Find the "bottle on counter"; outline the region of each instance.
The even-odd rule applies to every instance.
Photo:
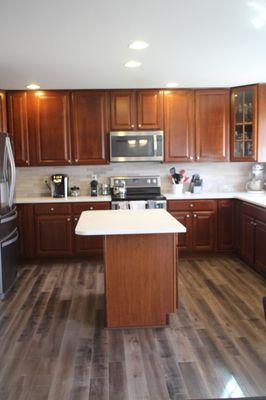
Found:
[[[92,176],[92,181],[90,183],[91,191],[91,195],[92,197],[96,197],[98,194],[98,183],[97,176],[95,175]]]

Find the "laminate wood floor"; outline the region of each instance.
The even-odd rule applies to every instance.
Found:
[[[179,286],[179,308],[176,314],[171,316],[171,326],[167,328],[118,330],[108,331],[103,329],[104,313],[104,288],[103,269],[101,261],[56,263],[25,266],[13,293],[0,304],[0,400],[96,400],[107,399],[118,400],[145,399],[152,400],[236,397],[266,395],[266,332],[261,300],[266,293],[265,281],[236,259],[221,257],[202,259],[185,259],[180,261]]]

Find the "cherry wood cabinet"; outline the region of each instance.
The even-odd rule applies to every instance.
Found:
[[[173,200],[168,202],[167,206],[170,213],[188,228],[187,233],[178,235],[178,246],[180,250],[189,251],[215,251],[216,247],[217,229],[217,204],[216,200],[199,200],[193,201]]]
[[[14,149],[14,154],[15,162],[17,166],[26,166],[30,165],[30,135],[29,130],[28,107],[28,96],[26,92],[18,91],[16,92],[11,92],[7,94],[8,110],[8,130],[11,135]]]
[[[18,223],[20,239],[20,255],[24,258],[46,257],[69,256],[78,255],[76,256],[99,254],[103,252],[103,237],[97,237],[77,236],[75,233],[75,227],[82,211],[91,210],[103,210],[111,208],[109,202],[90,202],[88,203],[55,203],[27,204],[22,204],[18,205]]]
[[[141,130],[158,130],[163,129],[163,92],[156,90],[137,90],[137,128]]]
[[[171,90],[164,92],[164,122],[165,144],[165,162],[173,162],[194,161],[195,157],[195,152],[194,148],[195,142],[194,115],[194,90]]]
[[[258,272],[266,276],[266,245],[265,247],[266,239],[266,209],[261,207],[254,206],[247,203],[242,203],[241,208],[241,229],[242,233],[241,242],[241,256],[246,263],[253,268]]]
[[[108,93],[105,91],[76,91],[72,93],[72,112],[73,134],[73,145],[74,155],[73,159],[75,164],[105,164],[108,162],[107,147],[107,136],[109,128],[108,119]]]
[[[231,161],[255,161],[266,162],[266,138],[265,134],[266,124],[266,84],[260,84],[256,85],[251,85],[233,88],[231,92]]]
[[[225,251],[229,251],[233,250],[234,246],[234,201],[229,199],[218,200],[218,237],[217,244],[218,250]]]
[[[226,89],[210,89],[208,90],[197,90],[195,95],[196,105],[195,123],[196,129],[196,161],[229,161],[229,126],[230,104],[230,91]]]
[[[142,89],[144,90],[111,90],[111,130],[158,130],[163,129],[163,92],[159,90]]]
[[[136,129],[136,110],[135,91],[131,90],[118,90],[114,91],[111,91],[111,130],[132,130]]]
[[[64,216],[59,215],[55,216],[35,216],[36,229],[36,252],[37,256],[57,256],[72,255],[72,221],[71,216]]]
[[[7,123],[6,106],[6,96],[5,92],[1,91],[0,92],[0,132],[7,132]]]
[[[216,218],[215,211],[198,211],[192,213],[192,227],[193,231],[192,240],[192,249],[196,251],[214,251],[216,243]]]
[[[34,94],[33,110],[34,124],[34,137],[36,149],[36,158],[34,163],[37,165],[66,165],[71,164],[71,148],[70,115],[70,96],[68,91],[40,91],[35,93]]]

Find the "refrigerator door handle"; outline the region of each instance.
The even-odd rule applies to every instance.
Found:
[[[15,180],[16,176],[15,163],[12,150],[10,139],[7,136],[6,140],[6,144],[7,154],[9,160],[11,172],[10,183],[9,192],[9,196],[8,203],[9,207],[11,207],[13,203],[14,194],[15,188]]]
[[[16,219],[18,215],[18,213],[16,209],[15,212],[13,210],[12,213],[7,214],[4,218],[0,219],[0,224],[3,224],[11,221]],[[10,216],[8,215],[11,214]]]
[[[12,244],[18,240],[19,235],[17,229],[14,229],[16,230],[11,233],[13,234],[9,236],[13,236],[14,234],[16,235],[8,240],[2,242],[2,246],[1,247],[3,248],[8,246]]]

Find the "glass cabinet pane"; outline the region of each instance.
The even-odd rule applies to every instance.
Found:
[[[235,128],[235,140],[243,140],[243,125],[237,125]]]
[[[235,142],[235,157],[241,157],[242,159],[243,155],[243,146],[244,142],[242,141],[237,141],[239,142]]]
[[[246,141],[245,143],[244,152],[244,156],[247,157],[252,157],[253,155],[253,145],[252,141]]]
[[[253,136],[253,125],[251,124],[247,125],[245,125],[243,126],[244,134],[244,139],[247,140],[252,140]]]
[[[243,102],[244,96],[243,92],[237,92],[239,93],[235,94],[235,115],[236,123],[242,123],[243,121]]]
[[[247,90],[246,89],[244,96],[244,122],[252,122],[253,120],[253,90],[251,89]]]

